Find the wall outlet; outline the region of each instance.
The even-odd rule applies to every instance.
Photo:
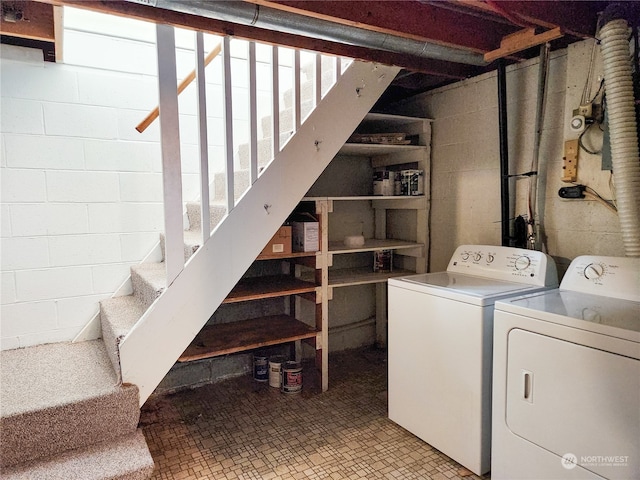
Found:
[[[593,114],[593,111],[592,104],[585,104],[587,105],[582,105],[578,108],[579,114],[584,116],[587,118],[591,118]]]

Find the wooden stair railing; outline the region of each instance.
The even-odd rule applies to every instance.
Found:
[[[159,116],[159,106],[157,106],[134,128],[141,133],[145,131]],[[183,92],[186,88],[196,77],[196,69],[195,69],[187,75],[178,85],[177,89],[178,95]],[[216,57],[220,54],[222,47],[222,42],[219,42],[207,55],[204,60],[204,65],[205,67]]]

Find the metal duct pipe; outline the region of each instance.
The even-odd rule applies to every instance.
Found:
[[[305,36],[350,45],[421,57],[479,66],[487,65],[482,55],[461,49],[429,43],[341,24],[240,1],[224,1],[188,0],[176,2],[175,0],[151,0],[151,4],[158,8],[220,20],[275,31]],[[140,1],[128,0],[137,3]]]
[[[511,241],[509,220],[510,216],[509,171],[508,144],[507,117],[506,71],[506,68],[504,59],[499,59],[497,72],[498,90],[499,137],[500,155],[500,183],[501,205],[501,234],[503,246],[511,246]]]
[[[638,145],[638,134],[635,109],[629,38],[629,29],[627,21],[620,17],[618,10],[606,8],[604,16],[608,17],[600,31],[601,45],[610,134],[612,163],[617,195],[617,205],[622,237],[626,256],[635,257],[640,256],[640,159]]]

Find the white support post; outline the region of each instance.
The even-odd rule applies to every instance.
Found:
[[[208,158],[207,118],[206,105],[206,84],[204,58],[204,44],[202,32],[197,32],[195,37],[196,43],[196,48],[195,52],[196,60],[196,77],[197,91],[198,113],[199,135],[200,173],[201,222],[201,232],[203,245],[208,239],[211,231],[209,205],[209,181]]]
[[[157,40],[160,128],[163,174],[164,213],[165,233],[165,259],[167,278],[167,286],[171,285],[184,268],[183,208],[182,201],[182,186],[177,82],[174,28],[172,26],[159,24],[156,28]]]
[[[317,53],[315,59],[315,65],[314,95],[315,93],[314,107],[320,104],[322,96],[322,58],[321,54]]]
[[[256,68],[256,47],[255,42],[249,42],[248,58],[249,80],[249,98],[250,140],[249,144],[250,148],[250,183],[252,184],[258,179],[258,174],[257,121],[257,103]]]
[[[274,45],[272,48],[272,125],[272,153],[274,158],[280,151],[280,121],[279,117],[280,113],[279,90],[279,69],[278,46]]]
[[[301,91],[300,50],[296,49],[294,52],[293,84],[294,100],[294,133],[299,130],[301,123]]]
[[[225,129],[225,146],[226,166],[225,170],[226,176],[226,187],[227,213],[231,212],[235,205],[233,151],[234,147],[233,140],[233,124],[232,101],[232,84],[230,58],[230,36],[225,36],[223,40],[223,71],[224,107]]]

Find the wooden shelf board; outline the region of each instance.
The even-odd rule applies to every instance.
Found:
[[[284,275],[268,276],[244,278],[238,283],[222,303],[231,303],[277,297],[305,293],[315,292],[317,287],[314,283],[301,280],[292,276]]]
[[[372,122],[384,122],[385,124],[398,125],[403,125],[422,121],[433,122],[433,119],[418,117],[414,117],[390,114],[380,113],[376,113],[370,112],[364,117],[363,123]]]
[[[178,362],[186,362],[235,353],[262,347],[310,338],[315,338],[317,334],[316,330],[306,324],[286,315],[275,315],[230,323],[207,326],[203,328],[179,358]]]
[[[389,239],[385,240],[375,239],[365,239],[365,245],[360,247],[346,247],[341,241],[329,242],[329,252],[333,254],[350,253],[354,253],[372,251],[391,249],[395,250],[400,249],[421,247],[424,245],[418,243],[400,240]]]
[[[385,282],[390,278],[412,275],[416,273],[410,270],[396,269],[391,272],[374,272],[369,268],[357,268],[329,270],[329,285],[332,287],[341,287],[346,286]]]
[[[255,260],[267,260],[282,259],[284,260],[293,258],[312,257],[318,256],[319,252],[293,252],[288,254],[273,254],[259,255]]]
[[[403,195],[386,196],[376,195],[368,195],[366,196],[348,196],[326,197],[305,197],[301,200],[306,201],[319,201],[323,200],[338,201],[348,201],[371,200],[407,200],[425,198],[425,195],[411,195],[413,196]]]
[[[396,153],[402,151],[413,151],[429,148],[424,145],[400,145],[378,144],[350,143],[344,144],[339,153],[345,155],[351,155],[374,156],[384,155]]]

